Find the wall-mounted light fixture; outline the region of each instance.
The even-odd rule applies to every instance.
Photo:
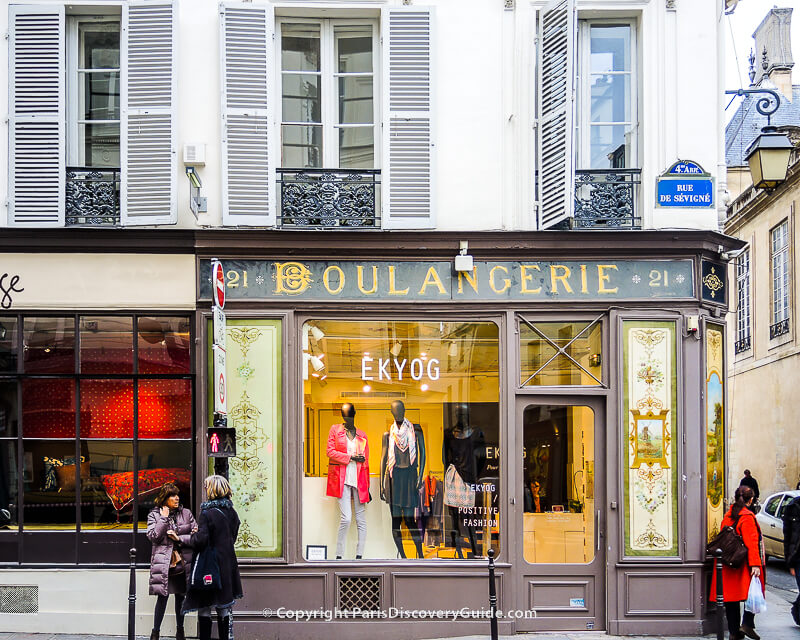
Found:
[[[390,352],[395,358],[398,357],[402,349],[402,344],[398,341],[396,341],[393,345],[390,350]]]
[[[459,253],[455,256],[454,267],[456,272],[473,272],[473,257],[468,254],[468,241],[462,240],[460,243],[460,248]]]

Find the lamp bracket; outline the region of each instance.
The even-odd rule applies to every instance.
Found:
[[[776,112],[780,105],[780,97],[778,93],[771,89],[760,88],[752,89],[740,89],[734,90],[726,90],[724,94],[740,96],[759,94],[768,94],[769,97],[765,96],[758,99],[755,106],[758,113],[767,117],[767,124],[770,125],[770,116]]]

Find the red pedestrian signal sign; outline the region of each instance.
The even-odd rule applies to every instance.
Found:
[[[207,452],[209,457],[236,457],[236,432],[235,428],[227,427],[209,427],[207,434]]]

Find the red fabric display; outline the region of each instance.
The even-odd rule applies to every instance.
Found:
[[[190,470],[179,468],[163,468],[139,470],[138,491],[140,501],[144,496],[156,493],[165,483],[172,482],[183,490],[188,489],[191,479]],[[133,481],[134,471],[124,472],[101,476],[101,482],[115,510],[120,511],[132,503],[134,494]]]

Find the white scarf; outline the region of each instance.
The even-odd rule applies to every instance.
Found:
[[[398,427],[397,423],[393,421],[389,434],[389,447],[386,472],[392,478],[392,471],[395,464],[395,446],[401,451],[409,450],[410,454],[410,461],[413,466],[416,459],[416,440],[414,428],[407,418],[404,418],[403,423]]]

